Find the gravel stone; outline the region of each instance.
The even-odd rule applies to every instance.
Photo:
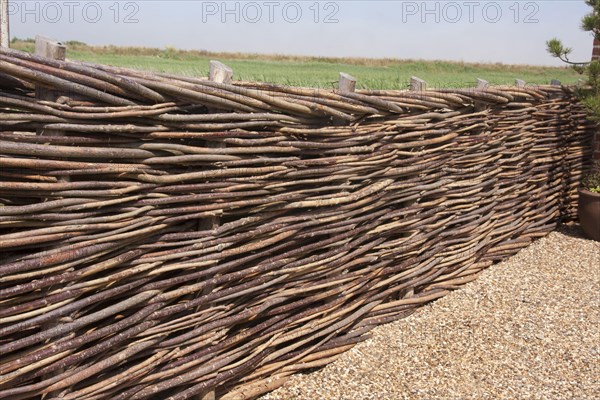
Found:
[[[357,345],[333,363],[315,372],[293,376],[282,388],[263,396],[261,400],[277,400],[448,399],[600,399],[600,243],[583,238],[577,226],[562,228],[537,241],[511,258],[488,269],[474,282],[420,309],[410,317],[374,329],[372,338]]]

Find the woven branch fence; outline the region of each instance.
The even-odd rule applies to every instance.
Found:
[[[372,327],[405,317],[421,306],[475,279],[482,270],[511,255],[575,215],[577,186],[590,154],[591,127],[570,88],[550,85],[533,88],[501,87],[412,91],[367,91],[343,92],[245,82],[224,83],[92,64],[46,59],[2,48],[0,60],[0,399],[199,399],[214,392],[221,399],[251,399],[281,385],[292,373],[325,365],[366,337]],[[35,89],[55,92],[55,100],[36,99]]]

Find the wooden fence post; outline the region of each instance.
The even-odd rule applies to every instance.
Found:
[[[209,66],[209,80],[220,83],[231,84],[233,77],[233,72],[232,68],[216,60],[211,60]],[[220,218],[216,216],[210,216],[199,221],[199,230],[215,229],[220,223]],[[195,399],[200,400],[216,400],[215,390],[213,388],[201,395],[195,396]],[[207,147],[218,148],[226,147],[221,143],[209,142]],[[206,287],[201,294],[206,294],[211,292],[214,287]]]
[[[66,56],[66,46],[57,41],[41,35],[37,35],[35,41],[35,55],[56,60],[64,61]],[[56,91],[40,86],[36,86],[35,90],[36,98],[40,100],[55,102],[59,95]],[[41,128],[37,128],[37,135],[48,136],[64,136],[64,131],[49,130]],[[61,177],[59,181],[67,182],[69,181],[69,177]]]
[[[477,78],[476,85],[476,89],[479,90],[483,90],[489,87],[489,82],[486,80],[479,78]]]
[[[8,4],[8,0],[0,0],[0,47],[8,48],[10,45],[10,34],[9,25]]]
[[[562,86],[561,82],[559,80],[553,79],[552,79],[550,83],[551,86]],[[550,92],[550,98],[560,98],[561,96],[561,94],[556,92]]]
[[[415,76],[412,76],[410,80],[410,90],[413,91],[422,91],[426,90],[427,86],[427,85],[426,81],[422,79]],[[409,287],[405,292],[403,296],[403,298],[412,298],[414,295],[414,287]]]
[[[341,93],[350,93],[355,91],[356,83],[356,79],[352,76],[346,73],[340,72],[339,77],[339,81],[338,88]]]
[[[477,78],[476,82],[476,86],[475,90],[481,91],[487,89],[489,86],[489,82],[486,80],[479,78]],[[478,101],[474,101],[474,108],[475,112],[479,112],[482,111],[487,108],[486,104],[482,102]]]
[[[233,70],[228,66],[216,60],[211,60],[209,66],[209,80],[219,83],[231,84],[233,77]],[[199,223],[199,230],[205,230],[209,229],[211,230],[219,226],[219,218],[216,216],[211,216],[200,220]],[[221,148],[225,146],[221,143],[209,142],[206,147],[217,148]]]
[[[59,42],[38,34],[35,39],[35,55],[56,60],[64,61],[66,56],[66,46]],[[54,91],[41,87],[36,86],[36,98],[41,100],[52,101],[56,101],[57,97],[56,93]]]
[[[214,82],[230,84],[233,78],[233,70],[228,66],[220,62],[215,60],[211,60],[209,68],[209,79]]]
[[[57,41],[41,35],[37,35],[35,39],[35,55],[51,59],[64,61],[66,56],[66,46]],[[55,102],[60,94],[51,89],[36,85],[35,90],[36,99],[46,101]],[[42,330],[51,329],[63,323],[72,321],[72,313],[57,320],[50,321],[42,325]],[[36,134],[46,136],[64,136],[64,131],[50,130],[38,128]],[[62,368],[42,376],[42,379],[52,378],[64,372]],[[58,176],[59,182],[69,182],[71,177],[65,176]],[[51,398],[59,395],[59,392],[52,392],[46,395]],[[49,293],[56,288],[49,286],[46,291]],[[74,337],[74,333],[70,333],[70,338]],[[67,291],[71,284],[65,286]],[[72,267],[67,271],[73,271]]]
[[[66,46],[59,42],[44,36],[37,35],[35,39],[35,55],[56,60],[64,61],[66,56]],[[35,90],[36,98],[40,100],[51,101],[53,102],[57,100],[58,95],[55,91],[37,85]],[[46,131],[42,132],[38,129],[38,134],[42,134],[48,136],[62,136],[63,132],[53,131]]]
[[[417,77],[413,76],[410,81],[410,90],[413,91],[422,91],[426,90],[427,86],[427,84],[424,80]]]

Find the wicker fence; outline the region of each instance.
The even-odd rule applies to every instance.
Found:
[[[276,387],[297,371],[322,366],[363,339],[374,326],[407,316],[420,306],[476,278],[482,270],[511,255],[574,216],[578,182],[590,154],[591,131],[569,87],[554,86],[404,91],[331,91],[244,82],[225,83],[88,64],[49,60],[2,48],[0,52],[0,374],[0,398],[125,399],[198,399],[214,390],[221,399],[249,399]]]

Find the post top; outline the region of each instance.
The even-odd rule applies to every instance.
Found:
[[[412,76],[410,82],[410,90],[415,91],[421,91],[426,90],[426,85],[427,87],[426,81],[422,79],[415,76]]]
[[[476,83],[476,88],[481,90],[486,88],[489,86],[489,82],[486,80],[479,78],[477,78]]]
[[[209,78],[211,81],[228,84],[232,82],[233,78],[233,69],[225,64],[219,61],[215,60],[211,60],[209,64]]]
[[[35,54],[39,56],[50,58],[57,60],[65,60],[66,54],[66,46],[60,42],[54,39],[41,35],[36,35],[35,42]]]
[[[338,87],[340,92],[345,93],[347,93],[354,92],[356,85],[357,79],[352,76],[346,73],[340,71],[339,76],[339,82]]]

